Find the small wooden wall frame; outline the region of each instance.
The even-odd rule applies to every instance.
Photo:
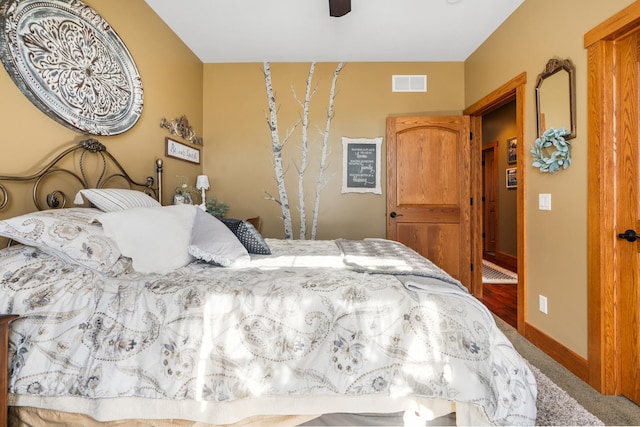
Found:
[[[196,164],[200,164],[200,150],[198,149],[184,144],[168,137],[165,137],[165,143],[166,149],[165,153],[167,157],[171,157],[186,161],[192,163]]]

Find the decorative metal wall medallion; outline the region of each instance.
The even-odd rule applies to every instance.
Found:
[[[143,91],[141,79],[135,64],[125,45],[110,25],[93,9],[79,0],[0,0],[0,59],[14,82],[30,101],[51,118],[68,127],[86,134],[103,135],[116,135],[128,130],[139,120],[143,105]]]

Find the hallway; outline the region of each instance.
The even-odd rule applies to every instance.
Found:
[[[488,307],[490,311],[503,320],[511,326],[517,329],[517,284],[497,284],[483,283],[483,297],[481,301]],[[505,264],[500,265],[495,259],[490,261],[504,268],[514,270]]]

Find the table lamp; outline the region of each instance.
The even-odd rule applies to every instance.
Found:
[[[206,190],[210,188],[209,180],[207,175],[199,175],[197,176],[196,185],[196,189],[201,190],[201,203],[199,206],[201,209],[206,210],[206,206],[205,191]]]

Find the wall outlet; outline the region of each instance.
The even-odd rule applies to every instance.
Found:
[[[548,298],[542,295],[539,295],[539,309],[542,313],[547,314],[548,314],[547,299]]]

